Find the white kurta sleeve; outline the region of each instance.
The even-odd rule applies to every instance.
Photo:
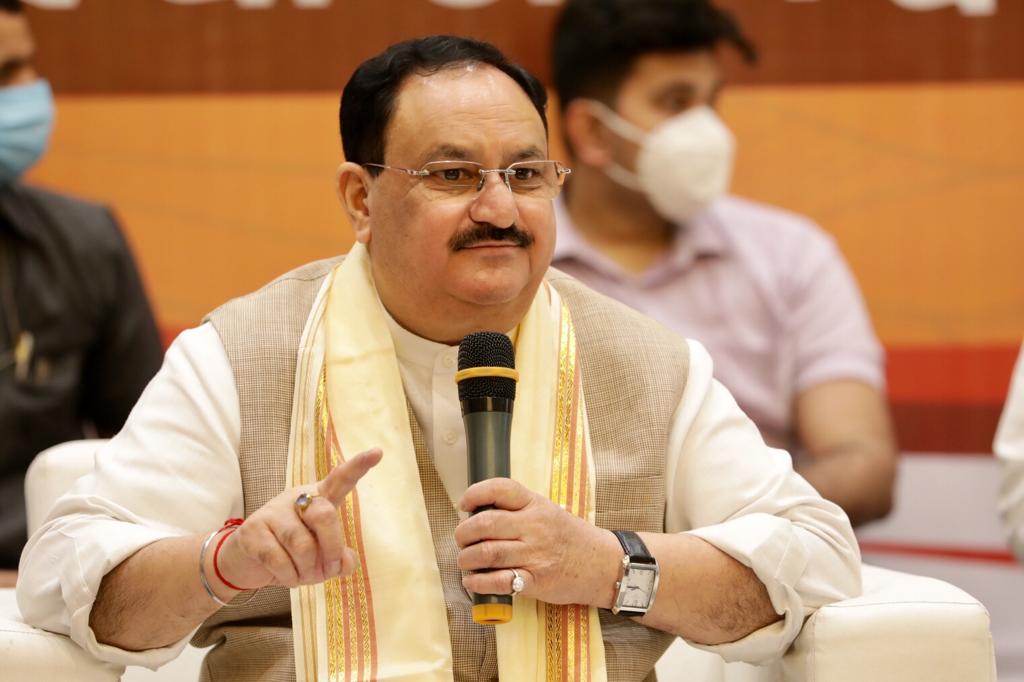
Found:
[[[1024,563],[1024,346],[1017,361],[1008,396],[996,435],[994,450],[1002,465],[1002,477],[998,502],[998,509],[1008,536],[1010,546],[1019,559]]]
[[[206,533],[221,526],[226,519],[244,514],[238,455],[240,432],[239,402],[232,371],[218,334],[210,324],[182,333],[168,350],[162,367],[143,393],[121,432],[97,452],[95,470],[78,481],[57,503],[44,524],[29,540],[21,559],[16,597],[24,621],[39,628],[66,634],[97,658],[125,665],[141,665],[154,668],[176,657],[187,642],[187,637],[173,646],[134,653],[98,643],[89,625],[89,616],[103,576],[144,546],[167,537]]]
[[[756,426],[743,414],[727,390],[712,377],[712,359],[699,343],[690,341],[690,369],[687,382],[668,440],[666,532],[686,532],[701,538],[753,570],[766,587],[775,610],[785,619],[759,630],[738,641],[716,646],[698,646],[732,660],[760,663],[781,656],[799,632],[805,617],[819,606],[860,594],[860,551],[846,514],[836,505],[823,499],[793,468],[789,454],[766,446]]]

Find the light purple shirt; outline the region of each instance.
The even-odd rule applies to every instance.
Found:
[[[652,317],[684,337],[697,339],[707,347],[715,363],[715,376],[732,392],[740,406],[758,425],[767,439],[779,444],[792,444],[794,398],[806,388],[835,379],[857,379],[880,389],[884,387],[883,352],[871,326],[861,294],[833,239],[810,221],[795,214],[734,197],[721,198],[678,233],[671,250],[641,274],[630,274],[585,241],[575,228],[563,201],[556,202],[557,238],[553,265],[597,290]]]

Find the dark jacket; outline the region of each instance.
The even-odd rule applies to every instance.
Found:
[[[161,365],[162,351],[157,331],[132,255],[115,218],[107,208],[22,184],[0,185],[0,568],[15,568],[25,539],[24,473],[38,451],[60,442],[95,434],[104,435],[118,431],[145,386]]]

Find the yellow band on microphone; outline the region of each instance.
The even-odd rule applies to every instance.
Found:
[[[466,379],[485,377],[498,377],[511,379],[515,381],[519,381],[519,374],[517,370],[511,368],[501,367],[476,367],[459,370],[455,375],[455,380],[457,384]]]
[[[475,623],[483,625],[494,625],[507,623],[511,621],[513,616],[513,608],[511,604],[501,603],[485,603],[483,604],[475,604],[472,608],[472,615]]]

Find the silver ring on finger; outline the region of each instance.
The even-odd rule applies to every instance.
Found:
[[[513,597],[522,592],[525,588],[525,579],[520,575],[516,569],[510,569],[513,575],[513,578],[511,584],[511,594]]]

